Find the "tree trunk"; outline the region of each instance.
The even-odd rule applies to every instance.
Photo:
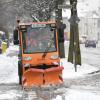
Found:
[[[69,47],[68,60],[69,62],[74,63],[77,65],[79,65],[77,64],[81,65],[81,55],[80,51],[79,38],[78,22],[79,20],[77,16],[77,11],[76,7],[77,3],[77,0],[70,0],[70,5],[72,5],[71,13],[70,24],[70,42]]]

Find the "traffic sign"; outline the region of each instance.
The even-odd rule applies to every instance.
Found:
[[[71,5],[65,4],[61,5],[58,5],[58,9],[70,9],[71,7]]]

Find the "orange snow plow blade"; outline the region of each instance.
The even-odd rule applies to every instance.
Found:
[[[62,73],[63,67],[53,67],[55,68],[50,68],[45,70],[44,78],[46,86],[48,84],[52,84],[53,85],[58,84],[63,82],[62,75]]]
[[[22,82],[23,87],[30,87],[35,86],[39,86],[43,84],[43,74],[44,70],[36,69],[31,69],[27,70],[23,75]]]
[[[61,77],[62,73],[63,67],[52,67],[54,68],[49,68],[44,70],[42,69],[29,69],[23,74],[22,81],[22,86],[26,88],[31,88],[29,87],[37,86],[50,85],[50,84],[54,85],[59,84],[63,82],[62,75]]]

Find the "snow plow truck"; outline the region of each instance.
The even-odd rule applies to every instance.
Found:
[[[60,63],[59,46],[59,40],[63,38],[59,36],[57,26],[55,22],[40,22],[24,23],[18,22],[18,26],[17,27],[14,31],[14,43],[15,45],[19,45],[19,53],[18,58],[19,56],[18,66],[19,84],[23,86],[21,87],[29,87],[40,86],[51,85],[55,85],[63,83],[62,72],[64,68],[63,67]]]

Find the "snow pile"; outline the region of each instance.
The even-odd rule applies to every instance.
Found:
[[[7,56],[11,56],[18,55],[19,51],[19,46],[15,45],[10,45],[8,49],[7,47],[6,54]]]
[[[12,57],[8,57],[4,55],[0,55],[0,83],[17,83],[18,81],[18,77],[17,72],[18,74],[17,70],[18,72],[18,66],[17,61],[18,63],[18,57],[14,56]]]
[[[54,100],[100,100],[100,94],[96,93],[98,92],[96,90],[95,93],[93,93],[90,91],[80,90],[68,89],[68,90],[65,95],[62,96],[58,95],[57,96],[55,99],[51,99]]]
[[[0,94],[0,100],[14,100],[12,99],[16,98],[16,93],[15,95],[14,91],[8,91],[4,94]]]
[[[64,66],[63,75],[63,77],[64,79],[69,78],[75,78],[86,75],[88,73],[89,73],[99,70],[99,69],[93,66],[87,64],[83,64],[80,66],[81,65],[77,65],[77,72],[75,72],[75,69],[73,64],[69,62],[67,62],[67,59],[61,59],[61,65]]]

